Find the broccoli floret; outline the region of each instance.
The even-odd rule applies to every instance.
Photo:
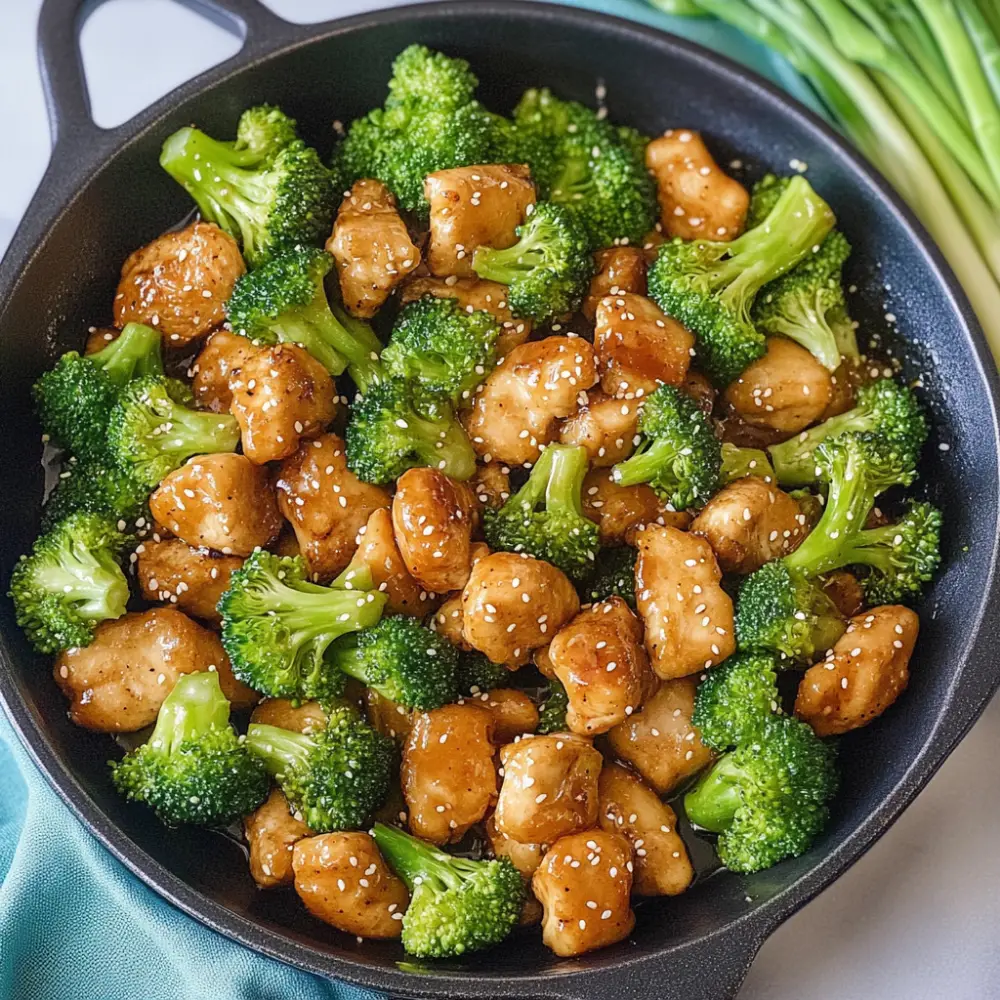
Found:
[[[495,319],[483,310],[466,311],[453,299],[426,296],[402,308],[393,328],[390,340],[382,354],[382,364],[389,375],[418,382],[423,392],[448,399],[454,406],[466,400],[494,366],[499,328]]]
[[[510,687],[512,681],[512,672],[502,665],[493,663],[483,654],[475,650],[459,650],[456,668],[457,691],[462,695],[474,695],[500,688]]]
[[[720,476],[723,483],[729,483],[747,476],[755,476],[771,482],[777,481],[767,453],[759,449],[739,447],[725,441],[721,446],[721,463]]]
[[[95,626],[102,621],[116,619],[124,614],[129,596],[128,582],[119,565],[120,554],[131,539],[117,528],[113,520],[93,514],[79,513],[61,520],[35,541],[30,555],[22,558],[16,565],[11,576],[9,596],[13,599],[17,622],[34,648],[43,653],[56,653],[66,648],[85,647],[91,643]]]
[[[701,240],[688,243],[677,240],[663,244],[648,274],[649,294],[665,312],[687,326],[696,336],[698,353],[706,373],[720,385],[729,384],[765,352],[765,337],[749,319],[758,290],[795,266],[821,242],[834,225],[834,214],[803,177],[793,177],[764,221],[731,242]]]
[[[33,386],[33,395],[41,426],[53,441],[81,459],[103,458],[106,454],[108,421],[120,390],[134,377],[162,374],[161,339],[157,331],[141,324],[129,323],[119,336],[98,352],[83,356],[74,350],[63,354],[55,366],[40,377]]]
[[[249,814],[268,797],[269,777],[262,763],[252,756],[229,724],[230,706],[222,691],[217,671],[206,671],[182,675],[161,705],[150,740],[128,753],[120,762],[111,762],[113,781],[119,792],[131,800],[146,803],[167,826],[193,825],[221,826]]]
[[[412,383],[399,379],[374,381],[352,405],[346,435],[348,467],[363,481],[379,485],[392,482],[411,467],[435,467],[457,481],[469,479],[475,471],[476,456],[468,437],[448,402],[419,394]]]
[[[415,101],[423,104],[445,108],[458,108],[473,100],[478,81],[466,60],[448,56],[419,44],[411,44],[394,59],[386,106],[390,107]]]
[[[344,687],[344,675],[325,660],[326,651],[337,637],[372,626],[379,620],[386,600],[385,594],[366,589],[360,577],[352,589],[324,587],[309,581],[302,557],[281,557],[257,550],[232,575],[229,587],[217,604],[222,620],[221,639],[238,678],[267,696],[322,700],[340,695]]]
[[[377,370],[381,344],[369,325],[348,315],[338,305],[331,305],[323,281],[333,265],[333,257],[321,249],[298,247],[276,257],[238,280],[227,303],[227,316],[233,331],[254,341],[272,344],[280,342],[299,344],[336,376],[347,369],[359,384],[369,381]]]
[[[539,708],[539,723],[535,731],[541,734],[566,731],[567,727],[566,716],[568,705],[568,696],[565,688],[557,678],[550,678]]]
[[[877,432],[889,446],[899,449],[904,456],[900,460],[914,467],[928,433],[928,424],[922,408],[913,391],[891,379],[885,378],[858,389],[855,406],[851,410],[830,418],[818,425],[768,449],[775,473],[782,486],[808,486],[820,481],[814,452],[821,442],[849,432]]]
[[[584,447],[552,444],[543,451],[531,471],[527,482],[499,508],[487,508],[483,513],[483,531],[491,549],[527,553],[551,563],[573,579],[580,581],[591,572],[600,546],[597,525],[584,515],[582,507],[582,484],[588,468],[588,456]]]
[[[449,642],[411,617],[398,615],[381,619],[377,624],[333,645],[328,652],[327,660],[348,676],[355,678],[385,697],[406,707],[423,711],[434,709],[455,700],[458,694],[456,676],[458,652]]]
[[[268,725],[251,724],[245,741],[251,753],[260,758],[296,811],[300,812],[309,828],[318,833],[362,828],[387,796],[397,761],[394,742],[368,726],[351,706],[339,705],[329,709],[327,727],[308,735]]]
[[[768,653],[739,653],[730,657],[719,666],[709,671],[698,687],[692,721],[705,744],[714,750],[723,751],[746,742],[755,735],[772,715],[781,711],[777,683],[777,662]]]
[[[194,455],[235,451],[240,439],[238,422],[231,415],[196,411],[187,405],[191,400],[191,393],[183,383],[159,375],[133,379],[120,393],[118,402],[110,416],[107,431],[109,449],[112,459],[138,481],[152,487]]]
[[[479,277],[507,285],[509,306],[514,314],[541,323],[575,311],[579,306],[593,270],[593,263],[586,234],[572,213],[562,206],[549,202],[539,202],[525,223],[515,230],[518,240],[512,247],[503,250],[481,246],[475,253],[472,266]]]
[[[71,459],[64,466],[57,484],[46,501],[42,517],[43,528],[47,529],[63,518],[75,513],[90,513],[110,518],[122,525],[141,527],[150,523],[147,504],[150,488],[133,477],[129,471],[101,459],[79,462]]]
[[[838,785],[833,746],[822,742],[806,723],[786,716],[773,716],[745,743],[719,760],[684,798],[688,819],[698,827],[719,834],[717,848],[720,859],[730,870],[747,873],[767,869],[783,859],[804,853],[824,827],[828,818],[828,804]]]
[[[164,142],[159,163],[193,197],[203,217],[221,227],[241,243],[243,254],[250,266],[258,266],[276,254],[297,246],[318,244],[327,235],[336,207],[336,191],[332,176],[313,149],[294,137],[294,122],[273,108],[259,108],[243,113],[236,142],[219,141],[192,127],[181,128]]]
[[[410,890],[411,898],[402,920],[402,944],[407,953],[422,958],[454,957],[493,946],[504,940],[517,924],[526,893],[524,881],[509,859],[478,861],[448,855],[434,846],[411,836],[396,828],[376,823],[372,831],[376,844],[388,863]]]
[[[634,610],[636,606],[635,585],[635,566],[637,558],[636,549],[626,546],[602,550],[600,559],[594,567],[594,571],[581,590],[581,597],[586,602],[596,602],[605,600],[612,596],[619,596],[628,603]]]
[[[662,385],[644,400],[639,414],[638,429],[643,438],[632,457],[614,466],[612,474],[615,482],[625,486],[647,483],[677,510],[704,505],[719,488],[722,459],[722,446],[715,434],[710,419],[691,396],[673,386]]]

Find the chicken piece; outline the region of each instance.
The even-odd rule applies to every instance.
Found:
[[[725,391],[724,398],[729,407],[747,424],[775,431],[786,437],[799,432],[819,420],[829,404],[832,393],[830,374],[809,352],[792,341],[784,338],[772,337],[767,339],[767,353],[748,367]]]
[[[501,327],[496,346],[496,357],[501,360],[514,348],[527,341],[533,326],[531,320],[514,317],[507,302],[507,288],[503,284],[476,278],[449,278],[419,277],[411,280],[401,289],[401,301],[404,305],[428,294],[438,298],[453,298],[466,310],[481,310],[492,314]]]
[[[919,619],[913,611],[898,605],[886,605],[863,612],[852,618],[845,633],[823,660],[806,671],[800,683],[795,704],[795,714],[810,724],[820,737],[838,735],[868,724],[890,707],[907,686],[909,675],[908,665],[918,635]]]
[[[719,168],[698,132],[686,129],[669,129],[660,137],[650,142],[646,148],[646,165],[655,178],[660,208],[661,223],[668,236],[691,240],[700,238],[717,241],[731,241],[743,231],[750,202],[749,193],[739,182],[727,175]]]
[[[294,882],[293,861],[293,848],[297,842],[313,833],[305,823],[291,815],[288,802],[282,792],[275,786],[266,801],[257,809],[244,819],[244,835],[248,845],[250,871],[255,882],[262,888],[272,888],[285,885],[290,885]]]
[[[691,517],[684,512],[673,511],[648,485],[622,486],[613,480],[610,470],[593,469],[584,478],[582,503],[584,515],[598,525],[601,546],[619,545],[631,540],[634,534],[647,524],[670,525],[679,529],[687,528]]]
[[[243,365],[241,372],[230,379],[232,397],[231,411],[239,423],[243,453],[256,464],[279,460],[291,455],[299,446],[301,439],[314,438],[324,431],[337,413],[337,396],[334,382],[325,368],[303,348],[293,344],[281,344],[268,347],[251,356]]]
[[[501,748],[500,754],[503,771],[503,780],[494,816],[497,829],[518,842],[548,845],[563,836],[593,827],[598,817],[598,778],[603,762],[602,756],[587,739],[568,733],[526,736]]]
[[[842,616],[846,619],[853,617],[861,611],[865,603],[863,591],[859,582],[853,574],[845,570],[836,570],[825,577],[823,588],[824,592],[829,596]]]
[[[587,451],[591,466],[595,468],[609,467],[627,458],[632,454],[637,442],[638,405],[634,402],[610,397],[600,390],[592,390],[588,395],[588,402],[562,424],[559,439],[562,443],[584,447]]]
[[[463,628],[462,593],[452,595],[439,607],[430,624],[433,629],[458,648],[464,650],[469,650],[473,649],[464,639]]]
[[[717,391],[704,374],[690,370],[680,388],[695,400],[699,407],[706,415],[711,416],[714,409],[717,396]]]
[[[515,669],[528,662],[533,650],[547,643],[552,636],[580,610],[579,596],[566,575],[549,563],[521,554],[497,552],[475,563],[462,595],[462,625],[464,638],[471,647],[485,654],[491,661]]]
[[[666,795],[688,778],[705,768],[713,759],[713,754],[702,742],[698,732],[691,722],[697,685],[696,678],[683,678],[665,682],[645,701],[642,710],[608,732],[608,742],[615,756],[632,765],[659,795]]]
[[[463,420],[477,454],[485,461],[497,460],[513,466],[536,462],[541,447],[557,438],[558,421],[574,414],[580,406],[580,396],[598,381],[593,349],[587,341],[577,337],[549,336],[543,340],[526,343],[512,350],[490,375],[475,396],[472,408],[464,412]]]
[[[357,181],[341,202],[331,236],[326,243],[326,250],[335,258],[343,302],[348,311],[355,316],[365,319],[373,317],[395,288],[420,263],[420,251],[414,244],[398,211],[395,197],[380,181],[368,178]]]
[[[806,519],[795,500],[776,486],[756,476],[747,476],[729,484],[714,496],[691,523],[690,532],[708,539],[723,573],[750,574],[771,560],[785,556],[798,547],[806,533]]]
[[[642,625],[622,598],[615,596],[584,610],[556,634],[548,648],[547,659],[551,669],[564,687],[568,696],[567,725],[572,732],[592,737],[607,731],[640,708],[647,694],[657,686],[643,643]]]
[[[231,379],[238,378],[245,364],[262,350],[245,337],[220,328],[209,336],[190,370],[192,381],[191,387],[196,405],[201,409],[219,413],[229,413],[233,396],[230,384]]]
[[[308,701],[296,704],[289,699],[279,698],[268,698],[260,702],[254,709],[251,716],[251,722],[255,724],[269,725],[297,732],[306,733],[316,732],[327,726],[327,715],[318,701]]]
[[[467,701],[461,704],[447,705],[429,712],[415,714],[411,731],[402,752],[401,783],[409,815],[409,826],[414,835],[440,845],[459,841],[470,827],[481,820],[497,800],[496,774],[493,739],[493,716],[489,710],[473,702]]]
[[[223,592],[228,589],[231,574],[242,565],[242,558],[235,556],[225,556],[204,548],[193,548],[180,539],[144,540],[137,546],[135,568],[143,598],[148,601],[170,603],[185,613],[212,623],[221,621],[216,607]]]
[[[604,766],[599,781],[599,822],[604,831],[621,833],[630,841],[634,852],[633,893],[642,896],[673,896],[684,892],[694,880],[694,871],[684,842],[677,830],[677,818],[672,808],[661,800],[655,792],[630,770],[618,764],[611,763]]]
[[[536,195],[528,167],[521,164],[493,164],[453,168],[429,174],[424,181],[424,193],[430,207],[429,238],[426,260],[430,271],[435,276],[475,277],[472,263],[475,250],[481,246],[503,249],[513,246],[517,239],[515,229],[525,220],[528,208],[536,202]]]
[[[721,571],[711,547],[705,539],[670,527],[649,525],[637,533],[636,594],[638,610],[645,623],[645,641],[654,673],[665,679],[687,676],[720,663],[735,651],[733,602],[721,587]]]
[[[471,540],[477,517],[476,499],[470,487],[464,483],[453,480],[438,470],[427,468],[414,468],[406,471],[397,481],[392,504],[392,521],[396,543],[410,576],[429,592],[440,594],[464,588],[471,570]]]
[[[630,905],[633,876],[632,850],[627,840],[618,834],[600,830],[593,830],[564,837],[552,844],[532,878],[532,891],[543,907],[543,943],[559,957],[572,957],[622,941],[630,934],[635,924],[635,916]]]
[[[217,670],[223,692],[237,710],[252,706],[259,696],[235,679],[218,636],[175,609],[155,608],[147,611],[128,613],[121,618],[100,623],[89,646],[63,650],[56,659],[53,670],[56,683],[71,701],[69,716],[80,727],[105,732],[134,732],[154,723],[162,703],[181,674],[210,670]]]
[[[362,482],[347,468],[345,443],[334,433],[326,433],[312,441],[301,443],[297,451],[281,463],[275,484],[281,513],[291,523],[310,573],[320,581],[330,581],[347,566],[357,547],[359,533],[375,510],[390,508],[390,494],[386,489]]]
[[[522,691],[510,688],[495,688],[464,699],[488,709],[492,714],[494,723],[493,740],[495,745],[502,746],[512,741],[517,737],[533,733],[539,724],[539,713],[535,704],[529,696]]]
[[[120,329],[130,322],[144,323],[161,331],[165,345],[178,347],[206,334],[223,323],[226,317],[225,305],[237,280],[246,270],[238,245],[234,239],[216,225],[198,221],[178,231],[166,233],[131,254],[124,263],[114,302],[114,322]]]
[[[149,499],[149,507],[155,521],[192,546],[215,549],[225,555],[249,556],[257,547],[265,547],[279,535],[281,520],[267,469],[253,464],[245,456],[232,453],[221,453],[195,457],[165,477]]]
[[[295,846],[293,856],[295,891],[312,915],[338,929],[361,938],[389,939],[401,936],[403,913],[409,904],[409,894],[405,885],[386,863],[371,836],[364,832],[336,832],[301,839]]]
[[[525,844],[514,840],[497,829],[494,814],[487,819],[484,827],[493,857],[497,859],[508,858],[521,874],[528,880],[540,864],[545,851],[541,844]]]
[[[373,511],[361,533],[358,547],[352,562],[365,565],[370,569],[375,588],[387,595],[386,614],[404,614],[419,617],[432,610],[433,604],[430,594],[409,574],[396,543],[390,512],[383,507]]]
[[[363,695],[365,714],[371,726],[379,732],[400,743],[405,742],[411,732],[414,713],[403,706],[380,694],[372,688],[364,688]]]
[[[468,483],[480,505],[484,507],[500,508],[511,495],[509,475],[509,468],[499,462],[491,462],[484,465],[477,465],[475,473]]]
[[[646,259],[642,248],[629,246],[615,246],[597,251],[594,255],[595,271],[581,309],[587,319],[593,323],[600,302],[609,295],[614,296],[630,293],[641,295],[646,295]]]
[[[602,388],[608,395],[630,399],[650,394],[661,384],[679,385],[684,382],[692,359],[694,337],[684,326],[664,313],[653,301],[641,295],[627,293],[603,298],[597,305],[594,342]]]

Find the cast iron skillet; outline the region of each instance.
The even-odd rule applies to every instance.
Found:
[[[56,790],[110,851],[165,898],[214,929],[268,955],[310,970],[407,997],[640,998],[715,1000],[734,996],[759,945],[776,926],[852,864],[899,815],[975,720],[1000,680],[994,659],[1000,632],[994,607],[998,484],[997,377],[968,304],[929,238],[881,180],[817,119],[751,73],[671,36],[608,17],[542,4],[481,0],[391,10],[323,25],[290,26],[253,0],[196,0],[192,5],[245,36],[243,51],[117,129],[102,131],[90,119],[77,42],[82,19],[95,4],[74,0],[45,0],[40,20],[40,52],[54,134],[52,162],[0,269],[0,370],[4,435],[0,506],[7,514],[0,540],[2,580],[36,534],[42,490],[38,430],[30,414],[29,385],[60,351],[81,345],[88,324],[107,322],[119,267],[128,253],[173,224],[191,208],[183,192],[156,166],[160,142],[175,128],[194,121],[213,134],[229,135],[242,108],[265,99],[287,108],[324,152],[331,146],[330,119],[349,119],[381,102],[392,57],[416,40],[471,59],[488,106],[506,110],[527,85],[544,84],[571,98],[592,99],[598,76],[607,84],[610,115],[654,134],[672,124],[705,130],[724,163],[737,154],[749,164],[786,171],[792,157],[807,161],[811,180],[830,202],[855,249],[849,277],[859,286],[865,325],[881,324],[883,299],[912,343],[905,351],[909,374],[923,374],[936,423],[923,477],[947,504],[946,569],[921,609],[922,629],[909,692],[882,720],[842,740],[843,784],[828,831],[807,855],[750,878],[720,873],[678,899],[645,902],[630,940],[576,961],[560,961],[544,950],[534,932],[470,961],[404,967],[396,944],[360,944],[309,918],[292,894],[255,891],[239,846],[214,834],[194,831],[166,833],[144,810],[123,805],[106,780],[107,738],[72,727],[45,662],[27,649],[5,600],[0,607],[0,693],[22,738]]]

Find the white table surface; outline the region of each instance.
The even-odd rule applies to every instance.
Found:
[[[740,996],[743,1000],[985,1000],[1000,995],[1000,705],[997,700],[904,816],[858,864],[780,929],[764,946]],[[83,31],[83,49],[97,121],[106,127],[119,123],[184,80],[233,53],[237,45],[230,36],[169,0],[110,0],[90,18]],[[35,23],[40,0],[0,0],[0,120],[10,143],[0,162],[0,251],[6,245],[48,161],[48,133],[35,58]],[[403,0],[267,0],[277,12],[302,22],[394,5]]]

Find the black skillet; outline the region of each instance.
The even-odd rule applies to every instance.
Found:
[[[544,84],[569,97],[591,102],[599,78],[606,86],[611,117],[655,133],[673,124],[706,131],[719,157],[787,172],[790,159],[806,161],[810,180],[831,203],[854,248],[849,277],[859,288],[854,307],[867,328],[881,327],[888,308],[911,343],[902,350],[910,375],[923,374],[935,425],[923,472],[932,492],[947,504],[946,569],[922,606],[922,630],[909,691],[882,720],[842,740],[843,786],[829,829],[806,856],[752,877],[718,873],[678,899],[644,902],[630,940],[576,961],[556,960],[529,931],[490,953],[422,968],[404,964],[397,944],[356,941],[310,919],[291,894],[256,892],[239,846],[214,834],[194,831],[167,833],[144,812],[121,803],[106,780],[107,739],[72,727],[44,660],[31,654],[14,625],[9,603],[0,602],[0,693],[20,734],[51,783],[88,828],[132,871],[182,910],[252,949],[315,972],[409,997],[718,1000],[733,997],[763,939],[858,858],[916,795],[980,713],[1000,680],[995,582],[998,482],[997,380],[983,337],[951,273],[923,230],[884,183],[820,121],[747,70],[669,35],[605,16],[542,4],[481,0],[389,10],[322,25],[290,26],[254,0],[194,0],[189,4],[245,37],[242,51],[118,128],[102,131],[90,119],[78,47],[80,24],[96,2],[44,0],[39,27],[40,53],[54,135],[53,160],[0,268],[0,361],[3,455],[0,471],[0,575],[4,580],[37,531],[42,490],[39,434],[30,412],[29,385],[60,351],[81,345],[88,324],[107,322],[119,267],[128,253],[173,224],[191,208],[182,191],[156,166],[160,142],[175,128],[194,121],[218,136],[231,134],[240,110],[258,101],[278,102],[302,122],[310,140],[329,150],[332,118],[350,119],[382,101],[391,59],[409,42],[420,41],[469,58],[480,76],[485,104],[503,111],[529,85]]]

